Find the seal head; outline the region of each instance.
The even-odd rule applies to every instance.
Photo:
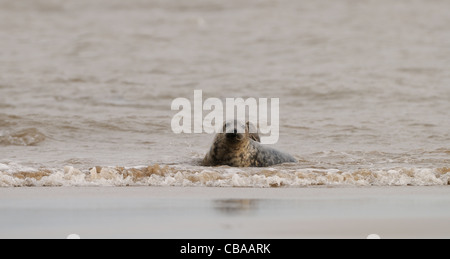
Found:
[[[215,137],[214,142],[210,150],[205,157],[203,161],[203,165],[208,166],[226,165],[236,167],[265,167],[277,164],[290,162],[292,163],[298,161],[290,155],[260,144],[260,139],[257,128],[252,124],[248,122],[246,123],[239,122],[235,120],[226,122],[223,127],[223,133],[218,133]]]

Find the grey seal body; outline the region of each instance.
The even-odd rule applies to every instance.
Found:
[[[234,121],[234,128],[231,126],[233,122],[229,122],[225,123],[223,133],[218,133],[215,137],[213,144],[203,161],[203,165],[208,166],[213,166],[226,165],[234,167],[266,167],[283,163],[296,163],[297,161],[293,156],[279,151],[270,147],[265,146],[259,143],[259,136],[254,126],[247,122],[246,124],[241,123]]]

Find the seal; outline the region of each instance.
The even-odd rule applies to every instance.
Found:
[[[298,162],[293,156],[263,145],[260,142],[259,134],[254,126],[249,122],[245,123],[234,121],[226,122],[223,127],[223,133],[216,134],[213,144],[203,161],[203,166],[213,166],[226,165],[234,167],[266,167],[283,163],[294,163]]]

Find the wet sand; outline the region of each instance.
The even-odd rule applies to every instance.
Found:
[[[70,234],[76,234],[84,238],[365,238],[371,234],[376,234],[384,238],[450,238],[450,188],[444,187],[377,187],[363,188],[349,187],[329,188],[325,187],[307,188],[278,188],[258,189],[254,188],[124,187],[60,187],[0,188],[0,238],[65,238]]]

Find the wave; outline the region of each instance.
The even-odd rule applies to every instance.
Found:
[[[45,140],[46,136],[35,128],[27,128],[29,129],[25,129],[11,133],[0,132],[0,145],[10,145],[31,146],[36,145]]]
[[[96,167],[83,171],[68,165],[61,170],[55,169],[34,169],[21,167],[17,165],[0,164],[0,187],[45,186],[195,186],[218,187],[255,187],[259,188],[270,187],[302,187],[322,185],[331,186],[425,186],[450,185],[450,168],[445,167],[439,168],[401,168],[381,170],[371,170],[365,169],[345,172],[335,169],[320,170],[316,169],[283,169],[271,168],[259,169],[255,168],[203,167],[184,168],[175,166],[161,166],[157,164],[143,167],[126,168],[122,167]]]

